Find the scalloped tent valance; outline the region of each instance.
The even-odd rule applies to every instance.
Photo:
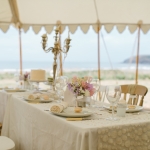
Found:
[[[61,31],[63,31],[67,25],[71,33],[75,32],[78,26],[80,26],[82,31],[87,34],[90,25],[92,25],[95,32],[99,31],[98,30],[98,25],[104,26],[107,32],[110,32],[115,25],[121,34],[127,26],[132,34],[140,25],[141,29],[144,33],[148,32],[150,28],[150,16],[149,18],[150,11],[149,6],[150,8],[150,0],[92,0],[0,0],[0,28],[3,32],[7,32],[9,26],[13,24],[16,27],[21,27],[26,33],[31,25],[34,32],[37,33],[40,31],[41,27],[44,27],[49,34],[57,24],[61,24]]]

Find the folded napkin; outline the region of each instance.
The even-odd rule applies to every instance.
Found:
[[[41,94],[43,95],[40,95],[40,98],[45,100],[49,100],[49,96],[45,94]]]
[[[30,94],[28,97],[28,99],[33,100],[40,98],[40,94]]]
[[[50,108],[50,110],[51,112],[60,113],[66,108],[68,107],[68,104],[66,102],[62,102],[58,104],[53,104]]]
[[[134,105],[128,105],[128,108],[131,109],[135,109],[137,107]]]
[[[69,106],[75,106],[75,104],[74,104],[76,99],[75,98],[75,97],[71,91],[67,88],[66,87],[66,91],[64,93],[64,101],[68,103]]]

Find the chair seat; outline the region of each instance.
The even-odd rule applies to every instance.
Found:
[[[9,150],[15,147],[15,143],[9,138],[4,136],[0,136],[0,150]]]

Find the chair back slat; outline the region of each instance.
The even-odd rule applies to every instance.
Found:
[[[99,90],[92,96],[92,100],[93,99],[97,101],[104,101],[105,97],[105,94],[106,86],[104,86],[100,85]]]
[[[129,98],[128,102],[126,103],[132,105],[132,98]]]
[[[143,85],[127,84],[125,85],[121,85],[122,94],[124,95],[123,98],[124,96],[124,100],[126,100],[128,104],[134,105],[138,105],[139,102],[139,106],[142,106],[143,104],[144,97],[147,93],[148,91],[147,87],[143,86]]]
[[[140,95],[136,95],[136,98],[133,99],[133,105],[137,105],[138,104],[139,96]]]
[[[126,102],[126,93],[124,93],[124,99]]]
[[[142,96],[140,100],[139,106],[143,106],[143,104],[144,96]]]

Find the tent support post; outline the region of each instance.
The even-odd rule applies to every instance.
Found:
[[[19,42],[20,56],[20,75],[22,75],[22,49],[21,36],[21,28],[19,26]]]
[[[139,56],[140,42],[140,26],[139,24],[138,33],[138,37],[137,50],[136,63],[136,71],[135,84],[138,84],[138,68],[139,60]]]
[[[98,32],[98,42],[97,40],[98,44],[98,76],[99,82],[101,78],[100,75],[100,28],[99,23],[97,28]]]

